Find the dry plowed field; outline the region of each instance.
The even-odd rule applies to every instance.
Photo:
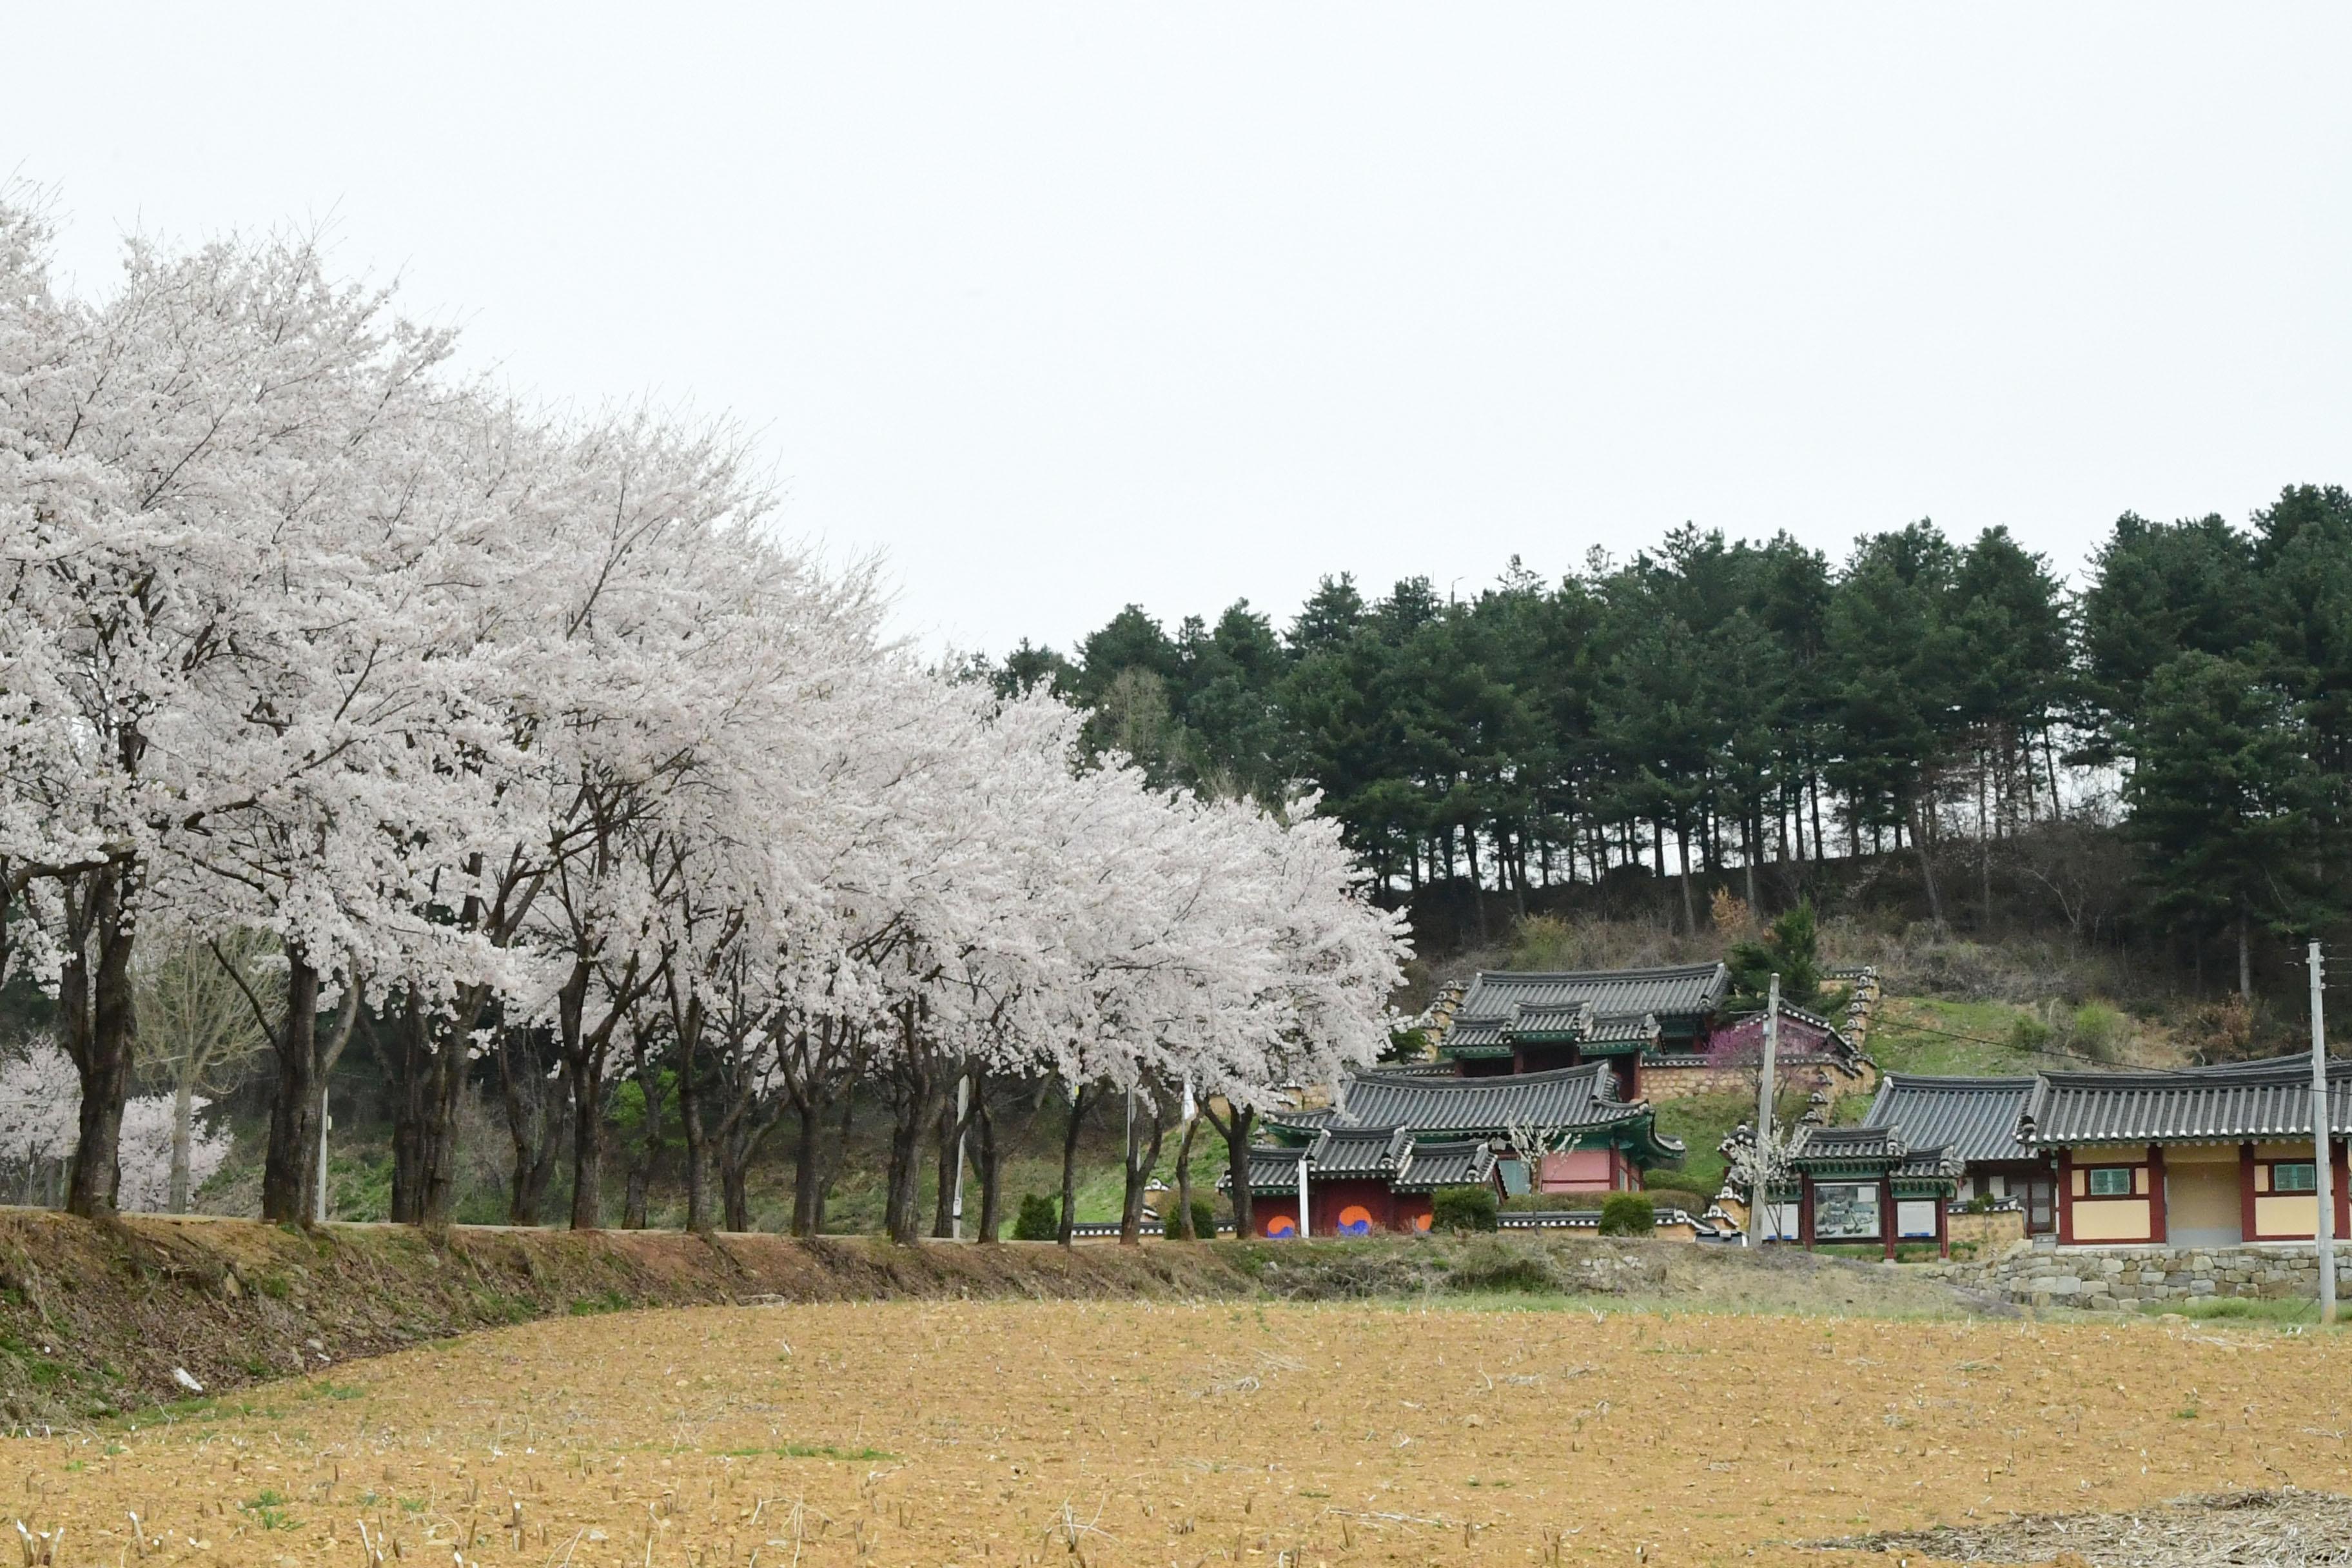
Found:
[[[64,1533],[59,1563],[335,1563],[553,1564],[1201,1563],[1833,1562],[1799,1542],[2037,1512],[2124,1509],[2236,1485],[2351,1491],[2352,1342],[2180,1322],[2123,1326],[1349,1306],[915,1302],[664,1310],[545,1321],[341,1367],[100,1431],[0,1441],[0,1518]]]

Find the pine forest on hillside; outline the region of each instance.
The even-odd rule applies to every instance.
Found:
[[[1924,921],[1986,934],[2045,918],[2088,943],[2139,942],[2158,963],[2200,970],[2210,955],[2242,993],[2257,990],[2256,946],[2323,931],[2345,916],[2352,858],[2352,494],[2302,485],[2238,528],[2216,515],[2166,524],[2121,516],[2071,592],[2048,563],[1997,527],[1960,544],[1927,521],[1860,539],[1842,563],[1782,535],[1759,544],[1684,526],[1626,563],[1594,555],[1582,571],[1550,584],[1517,565],[1475,597],[1443,596],[1423,577],[1369,601],[1347,575],[1328,577],[1282,628],[1244,602],[1168,632],[1131,605],[1066,656],[1030,644],[979,667],[1007,693],[1045,683],[1086,708],[1090,745],[1135,757],[1157,784],[1274,798],[1305,780],[1390,894],[1414,906],[1423,947],[1499,937],[1486,906],[1634,909],[1663,881],[1665,912],[1687,933],[1705,924],[1709,886],[1730,885],[1751,908],[1786,904],[1802,886],[1902,875]]]

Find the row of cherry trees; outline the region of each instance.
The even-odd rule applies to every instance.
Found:
[[[131,960],[140,942],[268,933],[282,961],[236,975],[270,1040],[274,1087],[261,1208],[270,1220],[308,1218],[317,1195],[322,1086],[363,1006],[394,1033],[395,1218],[444,1222],[454,1198],[457,1111],[470,1062],[492,1055],[517,1127],[516,1204],[535,1178],[521,1125],[549,1103],[569,1122],[574,1226],[598,1224],[608,1094],[634,1055],[660,1049],[679,1065],[693,1225],[743,1221],[742,1152],[780,1118],[801,1124],[799,1229],[818,1226],[824,1128],[853,1087],[887,1095],[893,1115],[887,1228],[911,1238],[926,1142],[977,1135],[984,1210],[994,1210],[990,1085],[1051,1073],[1074,1092],[1133,1091],[1150,1142],[1188,1086],[1244,1117],[1286,1081],[1321,1079],[1378,1050],[1403,946],[1400,922],[1371,906],[1331,822],[1153,791],[1122,761],[1076,767],[1077,716],[1048,697],[1009,700],[926,668],[884,638],[871,573],[829,570],[767,531],[768,498],[729,434],[644,412],[550,418],[450,373],[451,338],[396,318],[384,293],[335,280],[310,244],[233,239],[180,252],[134,241],[118,289],[93,302],[55,288],[38,216],[0,208],[0,957],[51,989],[82,1095],[68,1207],[111,1210],[136,1032]]]

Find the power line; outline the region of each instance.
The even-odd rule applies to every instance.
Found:
[[[2106,1067],[2117,1066],[2113,1061],[2087,1054],[2067,1051],[2046,1047],[2026,1047],[2009,1041],[1996,1040],[1895,1019],[1887,1019],[1876,1026],[1879,1030],[1907,1030],[2028,1055],[2034,1055],[2082,1061]]]

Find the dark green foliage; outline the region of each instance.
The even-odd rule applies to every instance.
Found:
[[[1058,1205],[1053,1197],[1032,1194],[1024,1196],[1013,1226],[1013,1238],[1023,1241],[1053,1241],[1059,1238]]]
[[[1466,593],[1412,576],[1373,596],[1344,575],[1327,579],[1283,626],[1243,604],[1169,627],[1131,605],[1082,642],[1073,661],[1027,645],[981,672],[1006,691],[1048,681],[1088,708],[1087,745],[1133,756],[1155,781],[1285,805],[1294,784],[1311,784],[1378,882],[1426,917],[1457,910],[1473,937],[1493,939],[1482,889],[1517,900],[1564,883],[1602,889],[1659,879],[1675,925],[1695,932],[1719,887],[1766,916],[1785,910],[1816,859],[1898,854],[1902,886],[1933,923],[1994,924],[1995,879],[2082,935],[2212,939],[2323,929],[2344,913],[2352,865],[2352,495],[2338,487],[2290,488],[2243,529],[2215,516],[2165,525],[2126,514],[2094,558],[2080,598],[2001,527],[1957,542],[1926,520],[1858,539],[1841,564],[1784,535],[1757,543],[1685,525],[1627,561],[1592,555],[1581,571],[1548,581],[1513,562],[1495,582]],[[2060,777],[2065,762],[2116,765],[2147,880],[2144,902],[2084,898],[2082,791]],[[1778,962],[1792,1003],[1826,1006],[1801,931],[1780,926],[1736,959],[1744,993]]]
[[[1809,900],[1802,900],[1774,921],[1765,941],[1735,943],[1727,959],[1735,995],[1741,1004],[1761,1008],[1768,1002],[1770,975],[1780,975],[1780,994],[1784,1004],[1819,1013],[1837,1005],[1840,994],[1824,994],[1816,917]]]
[[[1451,1232],[1492,1231],[1498,1229],[1499,1201],[1493,1189],[1484,1186],[1464,1186],[1440,1189],[1432,1195],[1433,1229]]]
[[[1643,1237],[1654,1234],[1656,1219],[1655,1209],[1651,1195],[1645,1193],[1617,1193],[1610,1195],[1602,1205],[1599,1229],[1601,1235],[1617,1237]]]
[[[1194,1237],[1200,1240],[1213,1240],[1217,1235],[1214,1205],[1206,1199],[1195,1199],[1192,1205]],[[1172,1204],[1163,1225],[1163,1235],[1166,1239],[1174,1240],[1181,1239],[1180,1213]]]

